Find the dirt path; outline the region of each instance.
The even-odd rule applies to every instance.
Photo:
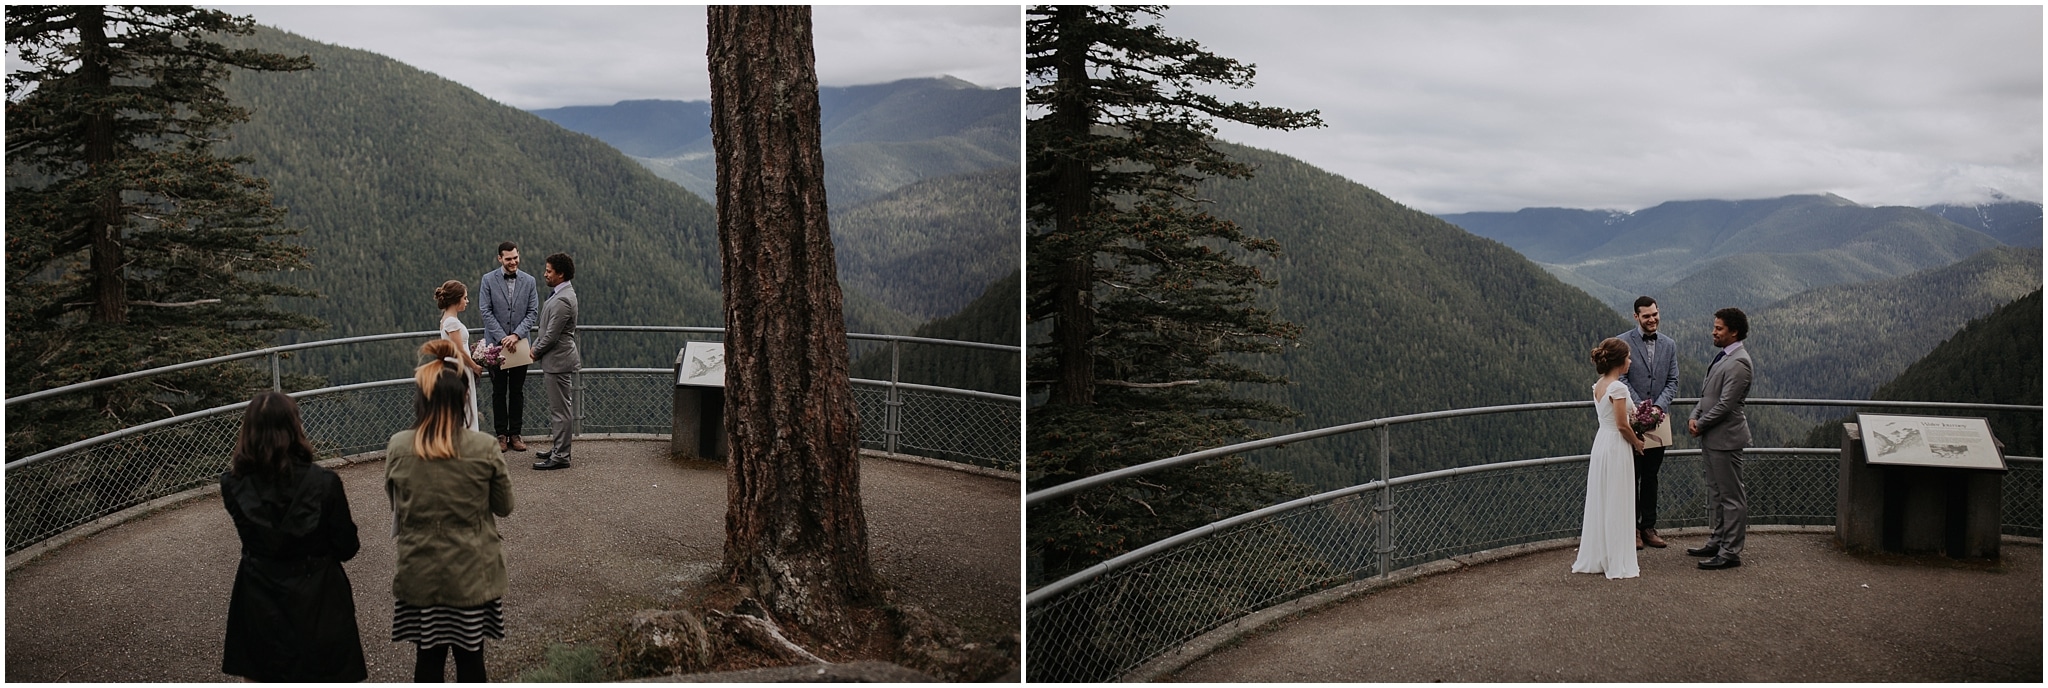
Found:
[[[1179,681],[1572,682],[2040,681],[2042,677],[2042,574],[2040,546],[2005,544],[2002,568],[1953,566],[1935,560],[1849,556],[1836,549],[1830,535],[1751,532],[1741,569],[1702,572],[1679,550],[1704,543],[1704,536],[1670,539],[1671,549],[1644,551],[1641,578],[1613,581],[1568,573],[1575,551],[1567,547],[1474,566],[1358,597],[1289,619],[1197,661],[1172,678]]]
[[[615,622],[636,609],[658,606],[715,568],[722,551],[726,486],[722,468],[711,465],[685,466],[665,459],[666,442],[639,441],[579,441],[576,465],[567,471],[537,472],[527,468],[532,453],[510,454],[516,511],[500,521],[509,569],[505,641],[486,645],[492,680],[511,680],[538,662],[549,643],[607,643]],[[217,495],[188,502],[73,543],[8,574],[6,581],[6,681],[217,681],[226,607],[240,545]],[[1019,483],[895,461],[866,459],[861,473],[874,561],[906,602],[923,605],[981,638],[1014,634],[1019,626]],[[371,681],[410,681],[413,646],[389,642],[393,553],[380,461],[339,468],[364,547],[345,567],[352,582]]]

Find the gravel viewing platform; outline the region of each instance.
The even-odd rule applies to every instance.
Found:
[[[552,642],[608,649],[619,624],[635,610],[662,606],[714,572],[722,556],[726,489],[723,466],[667,459],[667,441],[579,439],[572,469],[530,471],[533,452],[506,453],[516,501],[512,515],[499,519],[511,586],[504,600],[506,639],[485,644],[491,680],[512,680],[537,665]],[[78,539],[10,569],[6,579],[6,681],[216,682],[235,679],[219,672],[228,601],[241,547],[217,490]],[[925,607],[978,640],[1014,636],[1020,624],[1019,570],[1020,490],[1018,481],[881,458],[863,457],[861,475],[873,564],[896,588],[901,602]],[[391,643],[393,550],[381,459],[338,467],[363,547],[344,567],[352,585],[370,682],[410,682],[414,651],[410,643]]]
[[[1424,576],[1299,612],[1236,638],[1159,679],[1198,682],[1549,682],[1815,682],[2041,682],[2043,675],[2043,580],[2040,543],[2005,540],[1999,562],[1958,562],[1938,557],[1846,554],[1829,533],[1751,530],[1740,568],[1706,572],[1681,550],[1704,544],[1705,532],[1666,533],[1670,548],[1640,551],[1641,577],[1621,580],[1569,572],[1576,550],[1567,545]]]

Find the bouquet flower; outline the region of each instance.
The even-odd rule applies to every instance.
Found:
[[[1645,399],[1639,403],[1630,417],[1631,428],[1640,436],[1659,427],[1666,420],[1666,413],[1650,399]]]
[[[503,347],[480,339],[474,344],[470,353],[472,358],[480,365],[487,368],[499,366],[504,361]]]

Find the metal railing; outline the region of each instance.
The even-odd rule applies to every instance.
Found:
[[[6,552],[12,553],[107,515],[212,482],[225,468],[239,429],[244,401],[133,426],[6,462]],[[890,335],[848,334],[849,338],[892,348],[890,380],[852,379],[861,420],[862,447],[1017,472],[1021,446],[1021,397],[901,382],[894,349],[910,344],[1017,353],[1020,347]],[[413,387],[407,378],[328,387],[290,393],[299,403],[306,428],[323,458],[382,451],[392,434],[411,425]],[[672,431],[671,401],[676,378],[671,368],[586,368],[577,376],[579,433],[668,435]],[[289,352],[394,340],[427,340],[440,334],[427,331],[344,338],[282,346],[120,375],[6,399],[8,408],[119,383],[206,366],[269,357],[273,389],[281,390],[280,357]],[[719,336],[723,328],[636,326],[583,326],[579,332],[648,332]],[[547,428],[545,404],[529,399],[521,422],[527,429]],[[483,426],[491,426],[488,383],[481,382],[478,391]],[[593,359],[585,338],[578,342],[587,361]]]
[[[1377,434],[1380,479],[1279,504],[1204,525],[1113,558],[1031,591],[1027,596],[1028,677],[1034,681],[1113,681],[1199,636],[1252,613],[1315,592],[1444,559],[1501,547],[1577,536],[1581,525],[1588,455],[1528,459],[1392,477],[1390,427],[1446,418],[1593,406],[1587,401],[1474,408],[1378,419],[1207,450],[1108,472],[1028,494],[1028,505],[1166,468],[1317,438],[1371,430]],[[1765,448],[1745,450],[1750,524],[1833,525],[1835,517],[1839,448]],[[1698,448],[1669,450],[1660,474],[1659,522],[1675,528],[1707,524],[1707,494]],[[2002,532],[2041,537],[2042,459],[2008,456]],[[1823,400],[1755,399],[1749,404],[2015,411],[2041,412],[2041,406]]]

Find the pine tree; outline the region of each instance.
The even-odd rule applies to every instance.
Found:
[[[850,607],[879,601],[886,587],[871,568],[860,487],[857,419],[850,384],[842,299],[827,218],[818,95],[809,7],[712,7],[707,11],[719,222],[728,359],[726,428],[731,440],[724,577],[745,587],[774,614],[846,650],[859,636]]]
[[[1291,410],[1233,393],[1233,384],[1278,384],[1286,381],[1246,365],[1247,355],[1274,352],[1298,336],[1298,329],[1256,303],[1260,290],[1274,284],[1245,260],[1280,248],[1200,209],[1194,190],[1206,178],[1247,178],[1253,171],[1211,147],[1215,119],[1286,130],[1321,125],[1318,113],[1224,101],[1201,91],[1205,86],[1249,87],[1255,69],[1164,33],[1156,22],[1162,7],[1037,6],[1027,10],[1028,99],[1045,114],[1027,122],[1028,318],[1050,326],[1051,344],[1035,347],[1027,367],[1032,391],[1048,395],[1030,414],[1027,458],[1033,490],[1112,469],[1254,438],[1246,420],[1284,420]],[[1221,516],[1265,505],[1300,489],[1289,479],[1230,459],[1161,473],[1066,498],[1031,512],[1031,549],[1043,576],[1058,575]]]
[[[6,41],[21,57],[7,79],[7,362],[9,395],[266,346],[280,330],[320,328],[319,320],[275,308],[269,297],[311,293],[257,278],[263,273],[309,268],[304,249],[280,240],[293,231],[278,225],[286,211],[273,205],[267,183],[237,171],[246,160],[214,154],[226,128],[249,117],[217,87],[233,68],[286,72],[312,68],[308,59],[226,48],[211,37],[252,32],[252,20],[185,6],[11,6],[6,11]],[[269,378],[250,366],[217,366],[96,391],[87,398],[56,400],[9,412],[9,453],[30,451],[176,413],[238,401]]]

